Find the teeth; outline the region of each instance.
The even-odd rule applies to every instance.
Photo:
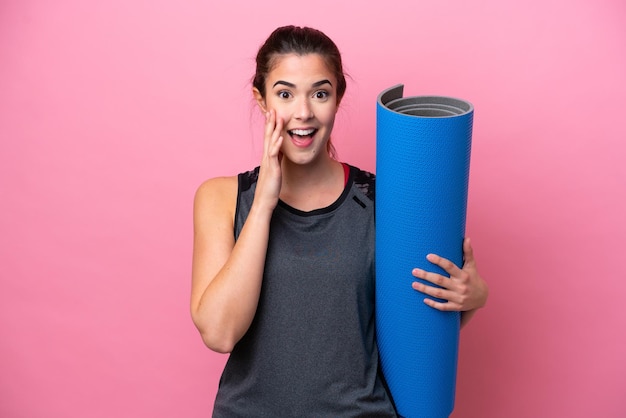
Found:
[[[314,129],[310,129],[306,130],[294,129],[296,130],[292,130],[291,133],[300,136],[305,136],[310,135],[315,131]]]

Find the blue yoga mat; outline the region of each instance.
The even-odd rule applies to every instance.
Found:
[[[473,106],[465,101],[448,97],[432,96],[403,97],[403,84],[382,91],[377,100],[376,157],[376,308],[377,336],[382,369],[398,412],[402,417],[433,418],[449,417],[454,407],[460,321],[459,312],[440,312],[423,304],[424,295],[412,289],[411,284],[416,278],[410,273],[414,267],[447,275],[444,271],[426,260],[426,254],[434,253],[449,259],[459,266],[463,263],[462,245],[465,227],[473,114]]]

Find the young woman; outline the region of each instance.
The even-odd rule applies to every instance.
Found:
[[[347,87],[337,46],[319,30],[289,26],[276,29],[258,52],[252,92],[265,119],[263,156],[259,167],[234,177],[208,179],[197,191],[194,208],[194,240],[191,315],[207,347],[218,352],[230,353],[215,400],[214,417],[365,417],[396,416],[379,367],[374,318],[374,175],[335,160],[331,137],[336,112]],[[464,268],[433,254],[428,259],[448,271],[450,278],[416,269],[412,274],[442,288],[413,283],[414,290],[449,301],[441,304],[428,297],[423,301],[434,309],[462,311],[462,325],[486,302],[488,288],[477,272],[470,242],[464,241]]]

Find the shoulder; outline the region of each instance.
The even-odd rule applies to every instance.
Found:
[[[228,216],[230,219],[234,213],[236,204],[238,189],[238,176],[229,176],[227,177],[217,177],[205,181],[200,185],[196,191],[194,201],[194,211],[196,222],[202,219],[210,218],[218,216]]]
[[[351,166],[351,174],[353,181],[354,186],[358,189],[370,200],[374,201],[375,197],[375,181],[376,177],[373,173]]]
[[[195,194],[194,205],[194,211],[197,215],[205,217],[226,215],[230,218],[233,218],[236,208],[239,193],[249,190],[257,182],[259,173],[259,166],[253,169],[234,176],[229,176],[212,178],[205,181],[199,186]]]
[[[238,176],[230,176],[226,177],[218,177],[209,179],[203,182],[198,188],[195,195],[196,200],[213,200],[211,199],[226,197],[234,193],[236,195],[238,187]]]

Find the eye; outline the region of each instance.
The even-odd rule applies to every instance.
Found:
[[[318,99],[323,100],[327,99],[329,97],[329,93],[328,92],[324,90],[321,90],[314,93],[314,98]]]
[[[291,96],[290,92],[283,90],[282,90],[277,93],[277,94],[279,98],[284,99],[289,99]]]

